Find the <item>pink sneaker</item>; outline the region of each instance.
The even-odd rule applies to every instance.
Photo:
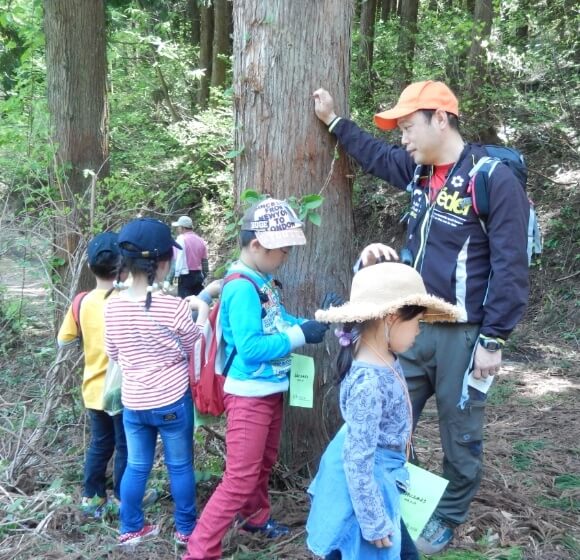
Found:
[[[174,535],[174,539],[175,543],[179,546],[187,546],[189,539],[191,535],[189,534],[185,534],[178,531],[175,531]]]
[[[139,531],[131,532],[124,533],[118,536],[118,546],[129,546],[137,544],[146,539],[154,537],[159,534],[159,526],[155,525],[147,524]]]

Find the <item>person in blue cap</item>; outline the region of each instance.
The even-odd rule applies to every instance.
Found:
[[[88,292],[77,294],[67,312],[57,336],[59,346],[65,346],[82,340],[85,361],[82,385],[82,398],[87,411],[90,433],[90,442],[85,456],[83,493],[81,508],[84,515],[97,518],[101,517],[107,502],[106,481],[106,469],[111,457],[115,454],[113,474],[115,496],[120,499],[120,486],[127,460],[127,450],[122,415],[110,416],[103,410],[103,395],[105,375],[109,361],[105,351],[104,338],[104,311],[107,293],[112,289],[115,277],[123,275],[120,270],[121,256],[119,251],[117,233],[105,232],[97,235],[89,242],[87,251],[89,267],[96,280],[96,287]]]
[[[145,522],[142,505],[146,484],[153,465],[158,434],[163,442],[164,462],[168,470],[171,492],[175,506],[175,540],[177,544],[185,545],[196,523],[195,482],[193,463],[193,406],[189,383],[188,357],[202,331],[209,309],[207,304],[194,295],[182,300],[155,289],[165,278],[170,268],[173,247],[178,247],[167,225],[157,219],[141,218],[127,223],[119,233],[118,241],[123,267],[131,274],[131,282],[128,288],[109,301],[105,310],[105,345],[109,358],[117,361],[123,373],[122,382],[123,421],[127,440],[128,453],[127,466],[121,485],[120,534],[118,538],[119,545],[131,545],[158,534],[159,526]],[[198,311],[197,324],[192,320],[192,310]]]

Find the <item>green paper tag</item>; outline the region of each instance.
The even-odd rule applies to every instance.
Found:
[[[410,476],[410,484],[407,493],[401,495],[401,513],[406,526],[412,539],[416,540],[427,523],[438,504],[448,484],[447,480],[415,465],[409,463],[405,464]]]
[[[309,408],[313,408],[313,398],[315,370],[313,357],[296,354],[291,354],[291,360],[290,383],[290,397],[289,402],[290,406]]]

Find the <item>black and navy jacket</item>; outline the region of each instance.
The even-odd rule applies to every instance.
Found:
[[[489,215],[486,222],[487,235],[472,207],[469,172],[479,158],[487,154],[481,146],[467,144],[434,202],[430,204],[428,189],[430,167],[424,167],[416,174],[416,163],[404,148],[386,143],[363,131],[352,121],[341,119],[332,130],[345,150],[360,164],[364,171],[384,180],[398,188],[412,192],[407,235],[407,247],[412,253],[414,266],[421,274],[428,292],[458,306],[463,312],[462,321],[481,325],[481,334],[507,338],[522,316],[527,304],[529,287],[528,280],[527,236],[529,204],[525,193],[508,167],[499,164],[489,178]]]

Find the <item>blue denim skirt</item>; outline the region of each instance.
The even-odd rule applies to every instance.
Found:
[[[400,560],[401,538],[400,489],[407,489],[409,480],[408,473],[404,466],[406,461],[404,454],[381,448],[376,448],[375,457],[374,476],[381,490],[386,510],[395,528],[391,547],[380,549],[364,539],[352,505],[344,469],[343,450],[346,433],[346,426],[344,424],[325,451],[321,460],[319,470],[308,490],[312,501],[306,527],[307,531],[307,546],[316,555],[325,556],[336,550],[340,550],[343,560]]]

